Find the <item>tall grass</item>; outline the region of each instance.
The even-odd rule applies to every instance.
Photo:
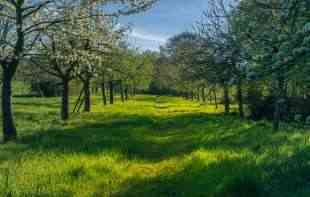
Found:
[[[310,170],[309,134],[307,130],[298,130],[290,128],[275,133],[268,122],[241,121],[238,117],[221,115],[222,108],[216,110],[214,106],[191,102],[178,98],[168,97],[139,96],[124,104],[118,101],[115,105],[103,106],[99,97],[93,98],[93,113],[72,114],[71,120],[65,124],[59,120],[59,98],[14,98],[15,114],[20,134],[19,142],[0,145],[0,196],[53,196],[57,197],[68,196],[86,197],[101,196],[147,197],[172,196],[184,197],[213,196],[236,197],[249,196],[309,196]],[[8,173],[8,187],[6,183],[6,173]]]

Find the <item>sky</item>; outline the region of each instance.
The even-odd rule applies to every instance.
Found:
[[[125,25],[130,24],[132,29],[128,36],[129,38],[129,42],[135,47],[137,47],[142,50],[153,50],[158,51],[160,45],[164,45],[167,40],[174,35],[182,32],[191,30],[194,23],[198,21],[201,17],[203,10],[206,10],[207,6],[207,0],[159,0],[152,8],[142,13],[137,14],[129,16],[125,16],[120,19],[120,22]]]

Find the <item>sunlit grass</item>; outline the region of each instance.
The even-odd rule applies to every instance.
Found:
[[[65,124],[59,120],[59,98],[14,98],[15,114],[20,134],[18,142],[0,146],[0,193],[8,192],[13,196],[75,196],[79,197],[108,196],[140,197],[179,196],[225,196],[229,197],[250,196],[309,196],[310,170],[309,134],[307,130],[287,129],[280,132],[273,132],[269,123],[241,120],[237,117],[223,115],[223,106],[216,109],[214,105],[207,105],[172,97],[139,96],[125,103],[119,101],[114,105],[103,106],[100,97],[94,97],[92,113],[84,113],[72,114],[71,120]],[[9,187],[5,188],[5,170],[9,168]]]

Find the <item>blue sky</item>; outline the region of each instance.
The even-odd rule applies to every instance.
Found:
[[[207,7],[207,0],[160,0],[150,9],[145,12],[137,14],[131,16],[121,17],[121,24],[132,24],[132,30],[129,34],[129,40],[134,46],[144,50],[150,49],[151,50],[158,50],[159,46],[164,44],[168,38],[174,35],[184,31],[191,30],[194,23],[201,18],[202,13]]]

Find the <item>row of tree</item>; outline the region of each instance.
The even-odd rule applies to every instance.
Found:
[[[165,87],[174,87],[174,90],[188,98],[196,97],[217,99],[216,94],[221,90],[221,100],[225,107],[225,113],[230,112],[230,105],[233,101],[237,102],[241,118],[245,116],[245,111],[250,111],[249,115],[255,119],[266,118],[273,119],[274,129],[278,129],[281,120],[300,119],[305,120],[310,115],[309,80],[310,24],[310,1],[300,0],[208,0],[210,6],[203,14],[202,19],[195,24],[192,32],[182,33],[170,39],[166,45],[161,48],[161,58],[166,65],[158,64],[158,68],[168,69],[172,72],[166,76],[162,75],[162,79],[174,84]]]
[[[125,28],[119,26],[116,19],[122,15],[127,15],[147,10],[156,0],[65,0],[0,0],[0,64],[2,68],[2,92],[1,96],[2,102],[3,136],[5,142],[16,139],[17,135],[12,108],[12,81],[19,75],[35,80],[44,78],[61,86],[62,93],[61,118],[66,121],[69,117],[69,97],[70,81],[79,80],[83,85],[84,111],[90,111],[91,103],[91,85],[95,81],[105,89],[105,85],[108,81],[112,90],[114,83],[123,84],[126,90],[129,85],[136,86],[141,80],[140,73],[145,63],[136,61],[144,61],[144,56],[126,48],[123,41]]]

